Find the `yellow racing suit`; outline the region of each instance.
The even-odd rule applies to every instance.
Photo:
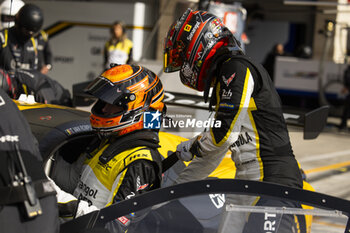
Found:
[[[61,187],[64,191],[72,193],[77,199],[82,200],[99,209],[119,201],[124,200],[153,189],[159,188],[161,181],[161,156],[158,151],[159,144],[158,133],[151,131],[137,131],[121,137],[101,140],[97,139],[92,143],[87,151],[83,153],[73,165],[58,159],[52,177],[59,187]]]
[[[109,41],[105,43],[104,54],[104,63],[107,69],[108,68],[109,68],[111,63],[124,64],[129,64],[132,60],[132,51],[133,45],[132,41],[126,38],[122,41],[118,41],[117,43],[113,43]]]
[[[155,163],[150,148],[140,146],[121,152],[105,165],[99,159],[100,156],[110,144],[107,144],[92,157],[85,160],[80,179],[74,193],[75,196],[79,199],[85,200],[91,204],[99,208],[112,204],[114,202],[130,198],[136,195],[160,186],[160,178],[157,172],[159,169],[155,169]]]

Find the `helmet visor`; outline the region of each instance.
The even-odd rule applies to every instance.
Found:
[[[174,49],[166,49],[164,52],[164,72],[167,73],[179,71],[181,69],[183,62],[179,53],[178,50]]]
[[[94,105],[91,110],[92,113],[97,116],[105,118],[110,118],[119,116],[125,112],[125,106],[112,105],[112,104],[107,103],[102,100],[98,100]]]
[[[180,70],[183,64],[183,58],[182,53],[184,46],[182,42],[180,41],[176,41],[173,43],[172,39],[174,32],[175,28],[173,26],[172,28],[165,39],[164,46],[164,64],[163,68],[164,72],[168,73],[178,71]]]
[[[120,85],[116,85],[109,80],[101,76],[100,76],[90,83],[84,90],[85,92],[94,96],[101,100],[110,104],[117,104],[122,101],[122,97],[126,96],[125,95],[125,88],[120,87]]]

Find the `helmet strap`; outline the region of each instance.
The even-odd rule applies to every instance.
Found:
[[[107,163],[117,155],[122,152],[128,149],[137,147],[142,146],[144,146],[155,149],[160,147],[159,142],[159,137],[158,132],[151,130],[138,130],[128,134],[124,135],[120,137],[116,140],[112,142],[104,152],[100,155],[99,160],[102,164],[106,164]]]

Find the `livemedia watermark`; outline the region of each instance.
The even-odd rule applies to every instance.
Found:
[[[221,121],[210,118],[205,120],[196,118],[192,115],[188,114],[179,114],[169,115],[166,117],[162,118],[160,112],[156,111],[151,111],[147,112],[144,112],[144,128],[149,129],[159,129],[161,128],[165,130],[170,129],[168,130],[175,129],[181,129],[191,131],[195,131],[199,130],[200,131],[206,128],[220,128],[222,124],[221,125]]]

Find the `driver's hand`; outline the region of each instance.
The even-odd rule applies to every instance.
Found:
[[[51,65],[50,64],[46,64],[48,65],[43,66],[40,71],[42,74],[47,75],[48,73],[51,69]]]
[[[187,162],[192,160],[194,156],[192,147],[195,141],[196,142],[198,139],[198,137],[195,137],[191,139],[183,142],[178,145],[176,151],[178,152],[177,155],[178,156],[180,160]]]
[[[189,150],[192,145],[192,142],[190,140],[182,142],[178,145],[176,151],[178,152],[177,154],[180,160],[185,161],[187,162],[192,160],[193,159],[193,155]]]

